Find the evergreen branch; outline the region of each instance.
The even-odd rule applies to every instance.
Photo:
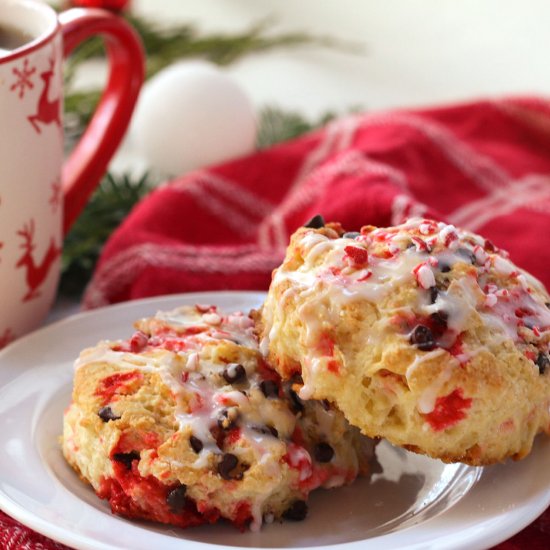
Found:
[[[60,292],[67,295],[79,295],[89,280],[101,252],[103,245],[107,239],[126,217],[135,204],[151,190],[152,186],[146,173],[135,182],[127,175],[118,176],[107,174],[66,237],[64,243],[62,258],[62,269],[60,287]]]
[[[185,25],[164,31],[139,18],[131,17],[130,21],[142,38],[147,56],[147,73],[149,77],[179,58],[201,58],[223,66],[228,65],[249,54],[263,52],[277,48],[310,45],[341,49],[351,53],[358,53],[360,49],[359,45],[336,40],[332,38],[323,36],[316,36],[303,32],[290,32],[274,35],[267,35],[271,21],[265,20],[254,25],[246,31],[235,34],[214,33],[207,35],[201,35],[191,26]]]
[[[327,112],[313,122],[297,112],[291,111],[285,111],[277,107],[269,106],[262,109],[259,116],[259,122],[257,140],[257,147],[260,149],[267,148],[275,144],[292,139],[321,127],[335,118],[336,114],[331,112]]]
[[[164,28],[144,18],[130,14],[125,16],[141,37],[146,54],[147,62],[146,72],[148,78],[177,60],[187,58],[201,58],[223,66],[228,65],[249,54],[263,52],[276,48],[312,45],[339,49],[348,53],[362,53],[362,46],[355,43],[347,42],[324,36],[316,36],[303,32],[289,32],[272,35],[266,34],[273,22],[268,19],[260,21],[247,30],[236,34],[216,33],[202,35],[193,25],[181,24],[172,28]],[[70,82],[79,64],[86,60],[105,56],[103,43],[98,37],[87,41],[76,49],[67,64],[66,79]]]

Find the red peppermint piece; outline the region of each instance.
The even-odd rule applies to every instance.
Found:
[[[448,350],[449,353],[455,357],[463,354],[464,352],[463,347],[462,334],[458,334],[455,340],[451,346]]]
[[[464,398],[460,388],[455,390],[451,393],[445,396],[437,398],[433,412],[423,415],[434,431],[441,431],[456,424],[466,417],[466,410],[471,407],[472,398]]]
[[[368,264],[368,252],[366,249],[350,245],[349,245],[344,248],[347,257],[349,257],[355,266],[362,266]]]
[[[413,273],[420,287],[427,289],[435,286],[436,283],[434,274],[427,262],[422,262],[413,269]]]
[[[100,381],[94,395],[102,397],[102,404],[105,405],[112,401],[115,395],[126,395],[130,393],[140,385],[144,375],[138,371],[129,371],[131,372],[116,373],[105,378]]]
[[[316,346],[318,353],[322,356],[327,356],[331,357],[334,356],[334,341],[328,333],[323,332],[320,336]]]
[[[133,335],[130,340],[130,350],[134,353],[138,353],[144,350],[147,345],[148,341],[148,336],[144,333],[140,331],[136,331]]]
[[[515,313],[516,317],[521,318],[532,315],[535,313],[530,308],[524,307],[520,307],[515,310]]]
[[[388,248],[387,248],[383,250],[372,254],[373,256],[377,258],[388,259],[393,258],[395,254]]]
[[[367,270],[363,276],[358,279],[357,278],[357,282],[363,282],[370,278],[372,275],[373,274],[372,271],[368,270]]]
[[[427,243],[422,238],[415,236],[411,236],[411,240],[413,241],[416,246],[417,251],[424,251],[428,252],[432,251],[429,248]]]
[[[428,235],[434,233],[437,229],[437,224],[431,220],[423,220],[421,224],[419,226],[419,232],[424,235]]]
[[[327,368],[331,373],[335,374],[339,374],[340,372],[340,362],[335,359],[331,359],[327,364]]]

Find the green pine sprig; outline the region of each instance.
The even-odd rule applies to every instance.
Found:
[[[147,173],[140,178],[134,179],[127,175],[118,176],[108,173],[93,194],[87,205],[65,238],[62,257],[62,267],[60,287],[60,292],[65,295],[74,296],[80,294],[90,279],[104,244],[107,239],[126,217],[138,201],[142,198],[153,188]]]
[[[267,148],[277,143],[283,142],[300,136],[323,126],[335,118],[336,113],[328,112],[324,114],[315,120],[309,120],[299,113],[294,111],[286,111],[273,106],[268,106],[261,110],[259,120],[257,139],[257,145],[258,149]]]

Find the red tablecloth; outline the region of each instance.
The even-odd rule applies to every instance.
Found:
[[[355,115],[333,122],[325,129],[249,157],[185,176],[156,190],[137,207],[107,243],[84,300],[86,307],[96,307],[119,301],[174,292],[222,289],[267,289],[272,269],[281,261],[291,231],[315,214],[322,213],[327,220],[340,221],[350,231],[364,224],[385,225],[399,223],[411,215],[433,216],[479,232],[510,252],[513,260],[550,285],[550,103],[543,99],[525,98],[478,102],[436,109]],[[0,544],[2,548],[54,549],[62,547],[27,529],[0,512]],[[501,550],[546,550],[550,548],[550,509],[523,531],[497,547]]]

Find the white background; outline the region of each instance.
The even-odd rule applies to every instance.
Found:
[[[277,21],[276,30],[299,30],[340,38],[364,45],[364,54],[352,55],[311,46],[281,50],[248,57],[227,69],[247,91],[256,105],[274,104],[312,116],[330,109],[341,111],[355,105],[374,110],[399,106],[422,105],[495,95],[533,93],[550,94],[550,1],[544,0],[133,0],[134,9],[157,20],[190,22],[207,31],[233,31],[246,29],[251,24],[271,15]]]

